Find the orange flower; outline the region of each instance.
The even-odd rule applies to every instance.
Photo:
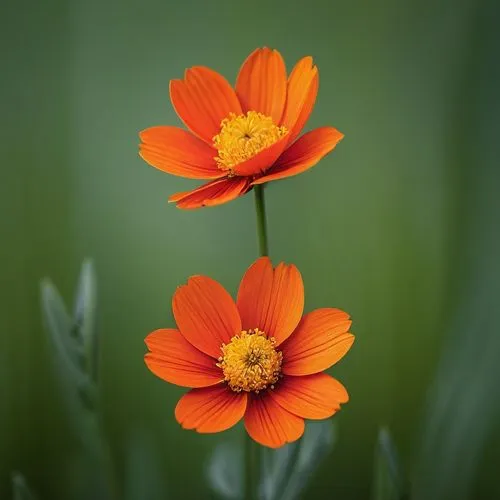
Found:
[[[249,268],[241,281],[236,303],[221,285],[208,277],[192,276],[186,285],[179,287],[173,297],[173,312],[178,329],[159,329],[146,336],[146,343],[150,351],[145,357],[146,364],[153,373],[172,384],[193,388],[179,400],[174,414],[182,427],[204,433],[220,432],[233,426],[244,417],[246,431],[257,443],[274,448],[299,439],[304,432],[304,419],[325,419],[340,410],[340,404],[348,401],[348,393],[340,382],[323,372],[342,358],[353,344],[354,336],[348,332],[351,322],[347,313],[331,308],[318,309],[303,316],[304,290],[301,275],[295,266],[281,263],[274,269],[268,257],[261,257]]]
[[[287,79],[285,64],[279,51],[263,48],[254,51],[242,65],[234,89],[222,75],[206,67],[196,66],[186,70],[184,80],[171,80],[170,85],[170,97],[175,110],[190,132],[172,126],[160,126],[149,128],[141,132],[140,156],[150,165],[168,173],[186,178],[211,180],[192,191],[175,194],[168,199],[180,208],[190,209],[221,204],[245,194],[255,185],[299,174],[309,169],[333,149],[344,135],[331,126],[314,129],[297,139],[314,106],[318,89],[318,71],[310,56],[299,61]]]

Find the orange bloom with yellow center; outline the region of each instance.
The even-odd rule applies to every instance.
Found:
[[[348,399],[347,391],[340,382],[323,372],[341,359],[351,347],[355,337],[349,332],[351,323],[349,315],[338,309],[329,308],[317,309],[303,316],[304,290],[301,275],[295,266],[281,263],[274,269],[268,257],[261,257],[249,268],[241,281],[236,302],[219,283],[205,276],[191,276],[187,284],[178,288],[173,298],[173,312],[178,329],[159,329],[147,336],[146,343],[150,352],[145,355],[146,364],[153,373],[171,383],[192,389],[179,400],[175,410],[176,419],[185,428],[204,433],[220,432],[232,427],[243,418],[247,432],[257,443],[274,448],[299,439],[304,431],[304,419],[325,419],[335,414]]]
[[[278,51],[262,47],[254,51],[243,64],[239,72],[234,89],[222,75],[206,67],[196,66],[186,70],[184,80],[170,81],[170,96],[174,108],[190,132],[171,126],[152,127],[141,132],[140,156],[149,164],[165,172],[187,178],[211,180],[191,191],[174,194],[168,199],[180,208],[191,209],[222,204],[245,194],[255,185],[299,174],[309,169],[333,149],[344,135],[332,127],[323,127],[310,131],[297,139],[314,106],[318,89],[318,71],[311,57],[305,57],[298,62],[288,77],[283,59]]]

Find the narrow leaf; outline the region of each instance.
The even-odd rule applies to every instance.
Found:
[[[298,498],[317,468],[333,448],[335,439],[334,425],[330,419],[318,422],[308,422],[303,437],[298,441],[285,446],[277,450],[266,450],[264,454],[265,463],[263,469],[263,476],[260,489],[262,498],[266,500],[294,500]]]
[[[244,467],[243,460],[243,455],[241,449],[229,443],[223,443],[217,446],[210,459],[207,469],[207,475],[209,483],[212,488],[221,498],[228,499],[240,499],[243,495],[243,471]]]
[[[66,376],[71,378],[75,385],[83,385],[86,379],[85,375],[81,367],[81,359],[84,354],[81,346],[77,339],[71,335],[73,327],[73,321],[67,312],[65,305],[57,289],[49,279],[44,279],[41,284],[41,299],[43,316],[53,346],[57,355],[57,359],[61,366]]]
[[[35,500],[35,497],[28,486],[26,480],[22,474],[18,472],[14,472],[12,475],[13,500]]]
[[[97,376],[98,354],[98,343],[96,337],[95,315],[97,303],[97,290],[96,277],[92,260],[86,259],[82,264],[77,291],[75,296],[74,313],[74,323],[86,356],[88,372],[95,380]]]
[[[401,500],[403,497],[403,493],[405,481],[404,481],[401,467],[396,449],[389,431],[387,428],[381,428],[379,432],[375,453],[374,488],[374,500]]]

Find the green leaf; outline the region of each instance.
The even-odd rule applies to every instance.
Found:
[[[500,377],[500,337],[498,333],[498,323],[495,313],[498,307],[498,297],[500,293],[500,285],[491,283],[493,276],[487,274],[487,267],[484,274],[477,273],[476,283],[471,284],[468,292],[475,297],[467,299],[468,307],[463,307],[457,316],[429,396],[412,493],[414,500],[465,500],[473,497],[474,481],[489,439],[496,429],[500,415],[500,398],[498,388]]]
[[[80,318],[79,322],[71,318],[61,297],[55,285],[47,278],[41,281],[41,300],[43,317],[51,344],[51,351],[58,377],[58,381],[61,388],[69,420],[75,433],[81,441],[85,448],[95,454],[99,455],[104,447],[102,440],[98,410],[98,389],[87,370],[89,366],[88,358],[90,354],[85,351],[83,332],[92,333],[89,326],[92,322],[93,313],[95,296],[93,291],[95,284],[91,263],[87,261],[83,265],[74,313]]]
[[[230,500],[236,500],[242,498],[243,494],[243,470],[244,468],[242,448],[228,443],[222,443],[216,447],[210,459],[207,470],[207,475],[209,483],[214,492],[222,498]]]
[[[84,350],[87,364],[87,371],[94,380],[97,378],[98,358],[98,347],[96,326],[95,321],[97,302],[97,290],[96,277],[92,260],[87,259],[82,263],[79,281],[75,297],[74,312],[74,324]]]
[[[22,474],[18,472],[14,472],[12,475],[13,500],[35,500],[35,496],[31,491],[28,486],[26,480]]]
[[[57,289],[48,278],[41,281],[41,297],[42,311],[45,324],[51,339],[58,365],[62,375],[69,378],[74,386],[83,385],[86,381],[86,376],[82,368],[82,360],[84,353],[79,340],[72,335],[73,327],[73,320],[69,315],[62,299]]]
[[[446,316],[447,337],[434,381],[428,397],[411,499],[420,500],[458,500],[498,498],[500,489],[494,472],[499,468],[495,461],[487,460],[489,449],[494,450],[500,415],[500,362],[499,308],[500,286],[500,246],[499,217],[500,211],[498,153],[498,118],[500,114],[498,48],[499,44],[498,15],[498,2],[486,0],[473,3],[474,9],[468,11],[467,48],[461,59],[461,72],[457,74],[457,85],[450,108],[458,111],[449,119],[457,124],[451,130],[449,147],[454,153],[454,170],[460,172],[457,185],[461,188],[456,194],[457,225],[454,238],[449,241],[452,274],[450,278],[452,291]]]
[[[333,449],[335,442],[335,430],[334,423],[330,420],[308,422],[303,436],[299,441],[287,445],[277,450],[264,450],[263,476],[261,485],[262,499],[267,500],[294,500],[298,498],[317,468]]]
[[[375,462],[373,500],[401,500],[404,496],[404,486],[405,482],[403,476],[402,471],[397,452],[389,431],[387,428],[380,428],[375,454]]]

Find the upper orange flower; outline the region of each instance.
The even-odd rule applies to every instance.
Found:
[[[353,344],[354,336],[348,332],[351,322],[347,313],[331,308],[318,309],[303,316],[304,290],[301,275],[295,266],[281,263],[274,269],[268,257],[261,257],[249,268],[241,281],[236,303],[221,285],[208,277],[192,276],[186,285],[179,287],[173,296],[173,312],[178,329],[159,329],[146,336],[146,343],[150,351],[145,357],[146,364],[153,373],[171,383],[193,389],[181,398],[175,409],[175,417],[183,427],[203,433],[214,433],[230,428],[243,418],[248,434],[260,444],[274,448],[299,439],[304,432],[304,419],[325,419],[340,410],[340,404],[348,401],[347,391],[338,381],[323,372],[342,358]]]
[[[242,65],[234,89],[222,75],[206,67],[196,66],[186,70],[184,80],[171,80],[170,85],[170,97],[175,110],[190,132],[171,126],[152,127],[141,132],[140,156],[149,164],[171,174],[194,179],[211,179],[211,181],[191,191],[174,194],[168,200],[176,203],[179,208],[190,209],[221,204],[247,193],[254,185],[299,174],[314,166],[320,159],[330,152],[344,136],[333,127],[323,127],[310,131],[297,139],[314,106],[318,89],[318,71],[311,57],[305,57],[298,62],[287,79],[285,64],[279,51],[263,48],[254,51]]]

